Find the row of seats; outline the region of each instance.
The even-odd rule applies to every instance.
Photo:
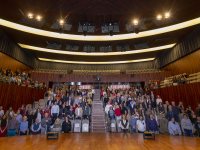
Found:
[[[72,128],[72,132],[77,132],[75,133],[84,132],[89,132],[89,120],[85,119],[81,120],[80,119],[76,119],[71,121]]]

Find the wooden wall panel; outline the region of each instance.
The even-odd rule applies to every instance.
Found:
[[[186,56],[181,59],[174,62],[168,65],[161,70],[163,70],[171,72],[174,75],[183,73],[187,73],[189,74],[193,73],[200,72],[200,50],[198,50]]]
[[[23,71],[21,70],[25,70],[27,71],[31,69],[31,68],[16,60],[5,54],[0,52],[0,68],[4,68],[2,69],[8,68],[14,71],[17,70],[17,69]]]

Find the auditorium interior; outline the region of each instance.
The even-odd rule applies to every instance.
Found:
[[[18,148],[22,150],[41,150],[45,149],[56,150],[70,149],[75,150],[151,150],[155,149],[166,150],[200,150],[200,15],[200,0],[153,0],[149,1],[143,0],[37,0],[5,0],[0,6],[0,149],[5,150]]]

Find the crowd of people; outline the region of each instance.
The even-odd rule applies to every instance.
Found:
[[[93,95],[92,90],[81,90],[76,87],[71,87],[71,88],[63,86],[64,87],[55,88],[54,90],[50,89],[46,92],[47,99],[45,107],[31,105],[27,106],[23,105],[16,111],[14,111],[11,106],[6,112],[1,105],[0,108],[0,137],[9,136],[22,135],[26,135],[45,134],[48,132],[62,132],[66,133],[72,131],[72,124],[71,122],[75,119],[86,119],[90,120],[91,113],[92,97]]]
[[[147,89],[144,89],[140,87],[131,87],[128,89],[120,89],[102,88],[100,95],[101,95],[100,99],[103,101],[106,117],[106,121],[109,131],[112,128],[111,123],[113,120],[117,123],[117,131],[127,133],[143,133],[147,131],[159,134],[181,135],[188,136],[200,136],[200,103],[194,112],[190,106],[184,107],[184,103],[180,101],[177,105],[174,101],[170,102],[166,101],[164,102],[159,95],[155,96],[153,92]],[[91,121],[92,100],[95,91],[93,89],[83,90],[80,89],[76,86],[68,86],[64,85],[61,87],[57,87],[53,89],[48,89],[45,95],[46,97],[45,107],[31,105],[27,106],[23,105],[16,111],[14,111],[11,106],[6,112],[1,105],[0,108],[0,135],[1,137],[5,136],[45,134],[52,131],[68,133],[72,131],[72,121],[76,119],[82,120],[83,119],[87,119]]]
[[[129,88],[131,89],[114,89],[106,88],[101,91],[101,97],[104,103],[105,109],[105,113],[107,117],[108,128],[112,128],[111,122],[116,121],[118,131],[122,131],[126,133],[128,132],[135,133],[153,132],[159,134],[159,133],[164,134],[176,135],[195,136],[200,136],[200,103],[194,112],[190,106],[184,108],[184,104],[180,101],[177,105],[174,101],[170,102],[166,101],[164,103],[159,95],[155,96],[153,92],[148,90],[143,90],[145,89],[134,87]]]
[[[174,85],[175,84],[184,84],[188,81],[187,80],[188,75],[185,73],[182,74],[174,76],[173,76],[172,80]]]
[[[31,78],[30,74],[24,71],[18,71],[20,70],[13,71],[10,69],[2,69],[1,67],[0,72],[0,82],[12,84],[14,84],[22,86],[30,87],[34,88],[45,89],[46,87],[45,83],[41,83],[37,81],[33,81]]]

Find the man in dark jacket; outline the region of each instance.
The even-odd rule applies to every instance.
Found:
[[[151,114],[150,113],[150,118],[146,120],[146,125],[147,131],[156,132],[158,132],[158,125],[156,120],[155,120],[153,115]]]
[[[69,117],[65,117],[65,119],[62,124],[62,132],[67,133],[71,131],[71,123],[68,118]]]

